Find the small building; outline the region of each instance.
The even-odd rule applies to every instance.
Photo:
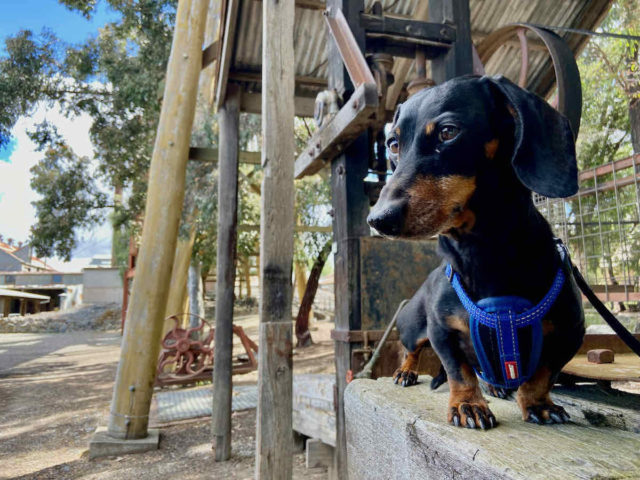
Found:
[[[48,305],[51,299],[49,296],[8,289],[0,288],[0,313],[5,317],[14,314],[21,315],[37,313],[48,308],[43,308],[43,305]]]
[[[29,244],[24,244],[20,243],[16,245],[11,244],[0,241],[0,271],[23,272],[49,272],[53,271],[43,260],[33,256],[33,247]]]

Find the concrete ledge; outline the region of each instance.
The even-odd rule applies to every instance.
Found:
[[[158,449],[159,441],[159,429],[149,429],[147,438],[140,439],[118,439],[108,436],[106,427],[98,427],[89,444],[89,458],[93,458],[145,452]]]
[[[407,479],[411,478],[438,479],[503,479],[638,478],[640,474],[640,435],[619,429],[594,427],[581,417],[568,425],[540,426],[525,423],[515,402],[490,398],[491,409],[500,423],[496,430],[484,431],[456,428],[446,423],[448,392],[446,385],[434,392],[429,389],[430,378],[425,376],[419,385],[404,389],[392,383],[389,377],[375,380],[355,380],[346,388],[345,395],[349,479]]]

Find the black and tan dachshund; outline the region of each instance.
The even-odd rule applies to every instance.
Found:
[[[551,305],[539,323],[539,356],[526,380],[517,387],[517,399],[524,420],[541,424],[566,422],[569,417],[563,408],[552,403],[549,393],[561,369],[576,353],[584,337],[584,319],[579,292],[556,245],[551,228],[532,203],[532,191],[548,197],[566,197],[575,194],[578,187],[574,139],[567,119],[534,94],[527,92],[503,77],[469,77],[457,78],[418,93],[399,106],[385,143],[394,169],[368,219],[369,224],[384,236],[423,239],[438,235],[438,250],[444,261],[428,278],[401,313],[397,325],[401,339],[409,354],[397,374],[403,387],[417,383],[417,361],[421,350],[429,341],[441,360],[450,384],[450,396],[447,418],[451,424],[473,428],[490,428],[498,424],[482,395],[476,373],[481,366],[470,333],[470,316],[452,282],[454,276],[473,303],[483,299],[517,297],[536,305],[550,295],[550,289],[562,271],[566,274]],[[522,358],[530,354],[532,343],[522,336],[519,340]],[[491,359],[503,375],[518,375],[507,361],[504,370]]]

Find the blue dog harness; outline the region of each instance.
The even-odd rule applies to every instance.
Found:
[[[516,388],[532,376],[537,368],[541,354],[543,337],[542,330],[542,320],[549,311],[563,287],[565,277],[562,265],[558,270],[550,289],[541,301],[535,306],[525,298],[514,296],[488,297],[474,303],[466,293],[458,275],[448,263],[444,272],[465,309],[469,314],[470,335],[479,365],[475,370],[477,375],[485,381],[495,386],[506,388]],[[563,250],[561,256],[565,257]]]

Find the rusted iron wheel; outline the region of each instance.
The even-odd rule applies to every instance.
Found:
[[[519,45],[521,54],[521,63],[517,84],[544,97],[548,92],[538,91],[534,79],[529,78],[530,57],[529,52],[529,36],[533,36],[542,42],[551,58],[554,71],[557,89],[557,97],[551,103],[554,107],[568,118],[576,139],[579,131],[582,109],[582,95],[579,71],[573,53],[565,41],[553,32],[535,25],[523,23],[508,24],[491,33],[478,44],[476,48],[479,59],[482,65],[486,65],[494,54],[504,45]]]

